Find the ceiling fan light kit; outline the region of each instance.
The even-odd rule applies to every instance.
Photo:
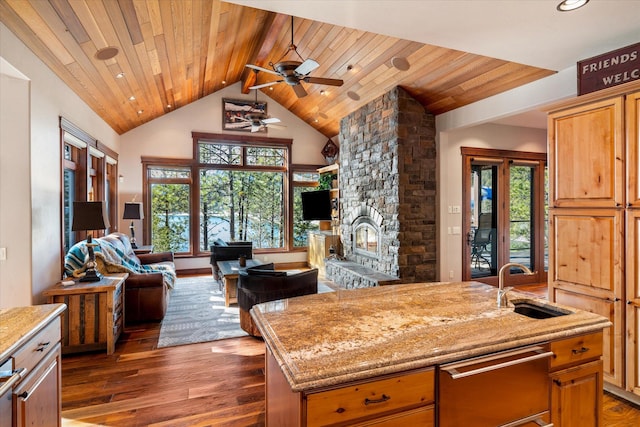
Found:
[[[257,79],[257,72],[262,71],[266,73],[279,76],[282,79],[252,86],[249,89],[257,89],[270,86],[281,83],[285,83],[291,86],[298,98],[307,97],[307,92],[300,82],[337,86],[342,86],[344,80],[309,76],[309,74],[320,66],[318,62],[310,58],[304,59],[298,52],[293,39],[294,35],[293,16],[291,18],[291,42],[285,54],[275,63],[270,62],[271,69],[266,68],[251,64],[246,64],[246,67],[253,69],[256,73]],[[282,61],[292,51],[296,54],[301,61],[293,60]]]

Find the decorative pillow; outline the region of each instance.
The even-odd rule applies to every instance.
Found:
[[[227,242],[219,238],[212,243],[216,246],[228,246]]]

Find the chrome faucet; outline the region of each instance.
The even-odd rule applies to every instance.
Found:
[[[524,271],[525,275],[533,275],[534,273],[527,267],[521,264],[512,262],[503,265],[499,271],[499,287],[497,297],[497,308],[504,308],[508,306],[508,302],[507,294],[513,287],[504,288],[504,275],[505,270],[511,267],[517,267]]]

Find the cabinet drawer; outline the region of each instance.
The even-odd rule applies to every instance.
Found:
[[[60,318],[58,317],[39,332],[14,354],[15,368],[26,368],[29,374],[34,368],[56,345],[60,341],[61,329]]]
[[[435,424],[435,409],[433,404],[429,406],[423,407],[372,420],[367,421],[360,423],[354,424],[353,427],[396,427],[400,425],[410,427],[414,426],[427,427],[433,427]]]
[[[579,336],[550,343],[551,351],[555,354],[551,359],[550,366],[551,370],[582,363],[586,361],[599,358],[603,352],[603,335],[600,331],[599,333]]]
[[[435,398],[434,387],[434,369],[375,381],[356,384],[328,391],[310,394],[306,396],[307,414],[307,426],[330,425],[396,411],[428,404],[433,402]]]

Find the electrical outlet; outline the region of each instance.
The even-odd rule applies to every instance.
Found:
[[[454,271],[452,270],[450,270],[449,275],[449,279],[453,279],[454,277]]]
[[[1,248],[0,249],[0,260],[2,260],[2,261],[7,259],[7,248],[3,247]]]

